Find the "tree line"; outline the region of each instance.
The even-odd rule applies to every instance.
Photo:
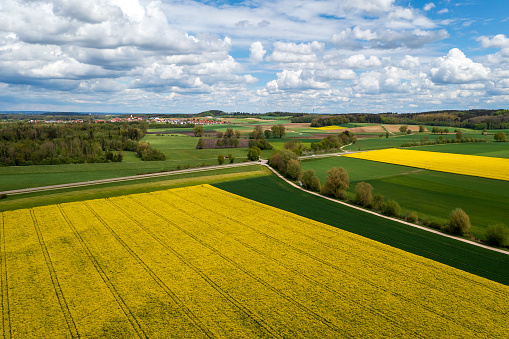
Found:
[[[134,151],[143,161],[158,160],[165,160],[165,155],[145,142],[139,142],[146,132],[147,126],[146,122],[97,123],[50,124],[42,123],[29,123],[21,121],[17,122],[0,124],[0,164],[6,166],[21,166],[45,164],[44,165],[78,163],[92,163],[121,162],[123,158],[123,151]]]
[[[352,113],[329,115],[321,115],[307,114],[297,115],[290,118],[292,123],[311,123],[311,127],[320,127],[336,125],[342,125],[350,123],[366,123],[389,124],[410,124],[417,125],[422,124],[434,126],[448,126],[475,129],[477,130],[488,129],[509,129],[509,110],[468,110],[464,111],[448,110],[446,111],[439,111],[415,113],[376,113],[372,114],[364,113]]]

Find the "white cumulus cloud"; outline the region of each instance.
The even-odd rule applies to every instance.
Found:
[[[257,42],[252,43],[250,49],[250,56],[251,60],[255,62],[259,62],[263,61],[264,56],[266,53],[266,51],[263,46],[261,42],[257,41]]]
[[[488,79],[490,73],[490,69],[485,67],[481,64],[477,63],[466,57],[464,53],[457,48],[452,48],[446,56],[436,59],[435,64],[437,66],[430,70],[433,82],[448,84],[446,83],[457,84],[468,83],[476,81],[482,81]]]

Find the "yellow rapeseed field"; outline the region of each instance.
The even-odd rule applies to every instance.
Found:
[[[333,126],[316,127],[312,129],[315,129],[322,130],[326,131],[331,130],[346,129],[346,127],[336,126],[338,125],[331,125]]]
[[[223,191],[209,184],[157,192],[49,206],[1,213],[2,330],[5,338],[72,338],[76,337],[119,338],[253,338],[276,337],[301,338],[347,338],[407,337],[434,338],[455,337],[506,338],[509,331],[509,287],[312,220]]]
[[[458,154],[423,151],[397,149],[388,149],[350,154],[344,155],[353,158],[375,161],[425,169],[444,172],[466,175],[509,181],[509,159],[500,158]]]

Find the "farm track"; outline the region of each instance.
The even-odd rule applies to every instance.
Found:
[[[180,170],[165,172],[161,172],[114,178],[72,183],[48,186],[12,190],[0,192],[0,194],[15,195],[39,192],[82,187],[105,184],[153,178],[159,177],[172,176],[182,174],[200,172],[222,169],[236,167],[241,167],[259,164],[256,162],[243,162],[241,163],[211,166],[200,168],[195,168]]]
[[[318,262],[323,265],[327,266],[344,274],[352,274],[351,271],[347,271],[339,266],[332,263],[331,262],[292,245],[274,236],[260,230],[256,227],[250,226],[260,224],[254,221],[249,223],[249,224],[240,219],[231,217],[222,213],[215,212],[215,214],[220,214],[223,218],[232,220],[234,224],[248,228],[254,231],[260,235],[271,240],[279,243],[283,246],[291,249]],[[425,302],[417,304],[414,300],[407,298],[404,293],[395,292],[381,286],[370,280],[364,278],[360,275],[354,273],[354,276],[360,284],[366,284],[371,285],[374,289],[378,290],[382,293],[389,293],[394,297],[412,304],[417,308],[421,308],[429,312],[437,315],[452,322],[456,322],[456,320],[452,318],[445,312],[440,312],[433,308],[433,302],[428,303],[427,307]],[[470,324],[465,321],[460,321],[465,328],[470,330],[474,333],[477,332],[476,327],[483,324]],[[391,272],[390,275],[403,273],[390,269],[390,262],[384,269]],[[332,257],[337,257],[348,256],[349,254],[347,250],[341,250],[341,253]],[[363,267],[367,264],[374,262],[376,262],[375,258],[368,258],[371,259],[368,263],[364,262],[358,264],[359,267]],[[421,290],[429,290],[429,285],[425,283],[421,288]],[[332,248],[331,246],[323,246],[327,244],[318,242],[320,246]],[[187,204],[182,204],[178,203],[179,206],[186,206]],[[316,241],[314,237],[309,237],[311,240]],[[285,228],[285,223],[280,224]],[[191,199],[186,202],[190,203],[192,199]],[[458,305],[458,309],[463,306]],[[469,307],[471,305],[465,305],[465,307]],[[243,212],[239,214],[245,215]]]

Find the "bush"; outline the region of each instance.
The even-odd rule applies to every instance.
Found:
[[[485,234],[487,243],[494,246],[503,246],[507,244],[507,242],[509,235],[509,229],[503,224],[498,224],[494,225],[490,225],[486,230]]]
[[[470,222],[469,217],[461,208],[457,208],[451,212],[448,225],[446,226],[444,230],[452,234],[463,235],[467,233],[471,225]]]
[[[218,155],[218,163],[219,165],[223,165],[224,163],[224,161],[225,159],[223,155]]]
[[[506,136],[504,132],[496,132],[494,136],[494,140],[498,142],[505,142],[506,140]]]
[[[235,158],[232,154],[228,154],[229,163],[232,164],[234,163],[235,159]]]
[[[292,159],[288,161],[286,175],[291,179],[296,180],[301,176],[302,172],[302,168],[300,162],[297,160]]]
[[[428,220],[427,218],[426,220],[422,220],[422,223],[426,226],[435,229],[440,230],[444,228],[443,224],[437,220],[433,219]]]
[[[302,183],[303,187],[310,190],[319,192],[321,189],[321,184],[319,179],[316,173],[313,169],[308,169],[302,174],[300,179]]]
[[[418,221],[418,213],[415,211],[408,211],[406,215],[406,219],[409,223],[410,222],[414,223]]]
[[[0,194],[0,199],[6,199],[7,198],[7,194]]]
[[[324,185],[321,190],[322,194],[333,197],[338,198],[344,198],[346,195],[346,191],[349,186],[349,180],[348,173],[341,167],[337,168],[333,168],[327,172],[328,176],[326,177],[326,181]]]
[[[383,207],[384,198],[383,195],[379,194],[374,194],[376,195],[373,195],[372,205],[375,210],[382,211]]]
[[[382,211],[384,215],[397,217],[399,216],[401,212],[401,208],[399,204],[396,201],[392,200],[387,200],[387,201],[383,203],[383,207]]]
[[[355,189],[356,195],[355,202],[363,206],[368,206],[372,204],[373,200],[372,192],[373,190],[373,186],[368,183],[363,182],[359,182],[356,186]]]

